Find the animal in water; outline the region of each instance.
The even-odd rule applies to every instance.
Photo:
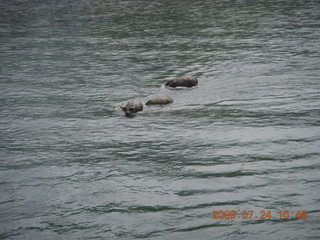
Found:
[[[138,100],[130,100],[130,102],[129,100],[125,106],[120,106],[121,109],[125,112],[125,116],[130,117],[131,117],[135,116],[135,112],[136,113],[143,110],[143,106],[141,102]]]
[[[167,81],[165,85],[168,87],[174,88],[179,87],[187,87],[189,88],[198,85],[198,79],[196,77],[189,75],[185,75],[187,76],[184,76],[172,79],[172,80]]]
[[[173,99],[171,97],[167,96],[162,96],[164,97],[158,97],[149,99],[146,103],[146,105],[162,104],[168,104],[173,102]]]

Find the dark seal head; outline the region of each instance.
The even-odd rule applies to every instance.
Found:
[[[190,75],[186,75],[186,76],[179,77],[168,81],[165,85],[168,87],[174,88],[179,87],[187,87],[189,88],[198,85],[198,80],[197,78]]]
[[[138,100],[130,100],[130,102],[129,100],[125,106],[120,106],[120,108],[124,111],[126,116],[129,117],[133,117],[135,114],[136,113],[143,110],[143,106],[141,102]]]
[[[163,96],[163,97],[152,98],[147,101],[146,104],[146,105],[161,104],[168,104],[173,102],[173,99],[171,97],[167,96]]]

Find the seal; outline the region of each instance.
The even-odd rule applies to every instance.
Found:
[[[197,78],[190,75],[186,75],[186,76],[179,77],[168,81],[165,85],[168,87],[174,88],[179,87],[187,87],[189,88],[198,85],[198,80]]]
[[[136,113],[143,110],[143,106],[141,102],[138,100],[130,100],[130,102],[129,100],[125,106],[120,106],[121,109],[125,112],[125,116],[130,117],[131,117],[135,116],[135,112]]]
[[[152,98],[147,101],[146,104],[147,105],[162,104],[162,105],[164,104],[168,104],[173,102],[173,99],[171,97],[167,96],[163,96],[163,97]]]

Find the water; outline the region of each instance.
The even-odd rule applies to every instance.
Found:
[[[319,219],[320,203],[320,162],[320,1],[241,1],[178,1],[132,1],[101,0],[79,1],[66,0],[62,1],[1,0],[0,5],[0,59],[1,63],[0,110],[0,239],[238,239],[318,239],[320,235]],[[135,97],[145,102],[149,97],[169,95],[174,99],[173,105],[147,107],[134,118],[126,118],[118,106]],[[200,85],[194,89],[170,90],[160,86],[168,79],[187,74],[196,75]],[[239,217],[243,211],[255,211],[252,219],[211,219],[214,210],[236,210]],[[309,218],[280,220],[279,211],[289,210],[292,215],[305,209]],[[272,218],[259,219],[260,211],[271,211]]]

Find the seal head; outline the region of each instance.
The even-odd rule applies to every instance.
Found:
[[[143,110],[143,106],[141,102],[137,100],[130,100],[130,102],[129,100],[125,106],[120,106],[121,109],[125,112],[125,116],[130,117],[131,117],[135,116],[135,112],[136,113]]]

